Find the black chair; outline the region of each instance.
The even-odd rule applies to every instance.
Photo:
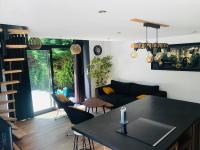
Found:
[[[80,109],[78,109],[74,107],[65,107],[64,109],[68,116],[72,124],[76,125],[77,124],[81,123],[90,119],[94,118],[94,115],[91,114],[87,112]],[[74,136],[75,134],[74,141],[74,145],[73,150],[78,150],[78,137],[82,135],[74,131]],[[90,145],[90,150],[94,149],[94,147],[93,140],[91,143],[89,138],[88,137],[89,147]],[[88,149],[86,147],[86,141],[84,135],[83,138],[83,148],[84,150]],[[92,147],[91,145],[92,142]]]
[[[55,120],[59,118],[58,117],[60,109],[64,109],[64,107],[70,106],[74,106],[74,103],[71,101],[64,102],[60,101],[56,95],[55,94],[51,94],[51,95],[53,99],[57,105],[57,111],[56,115]]]

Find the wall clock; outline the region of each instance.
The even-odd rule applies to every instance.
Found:
[[[93,50],[95,55],[101,55],[102,51],[102,47],[100,45],[96,45],[96,47],[95,45]]]

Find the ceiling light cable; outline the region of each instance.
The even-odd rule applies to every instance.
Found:
[[[156,30],[156,43],[158,43],[158,27]]]
[[[148,31],[147,30],[148,30],[146,25],[146,44],[148,43]]]

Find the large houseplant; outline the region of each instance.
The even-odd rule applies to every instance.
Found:
[[[89,73],[90,77],[94,79],[96,84],[96,87],[100,87],[101,86],[106,85],[109,78],[112,65],[111,58],[112,60],[112,56],[106,56],[104,57],[94,57],[91,61],[89,67]]]

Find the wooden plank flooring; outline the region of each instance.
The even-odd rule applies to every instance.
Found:
[[[56,120],[54,120],[54,118],[56,114],[56,112],[53,112],[38,116],[33,119],[25,121],[21,121],[16,123],[17,126],[24,130],[27,134],[23,139],[17,142],[18,147],[19,146],[25,150],[72,150],[73,148],[73,142],[74,136],[66,136],[66,133],[67,129],[71,128],[72,125],[67,117],[63,117]],[[105,150],[105,147],[104,147],[99,144],[95,143],[95,150]],[[81,148],[82,144],[81,140],[79,140],[79,144],[80,144],[79,148]],[[64,112],[61,113],[65,114]]]

